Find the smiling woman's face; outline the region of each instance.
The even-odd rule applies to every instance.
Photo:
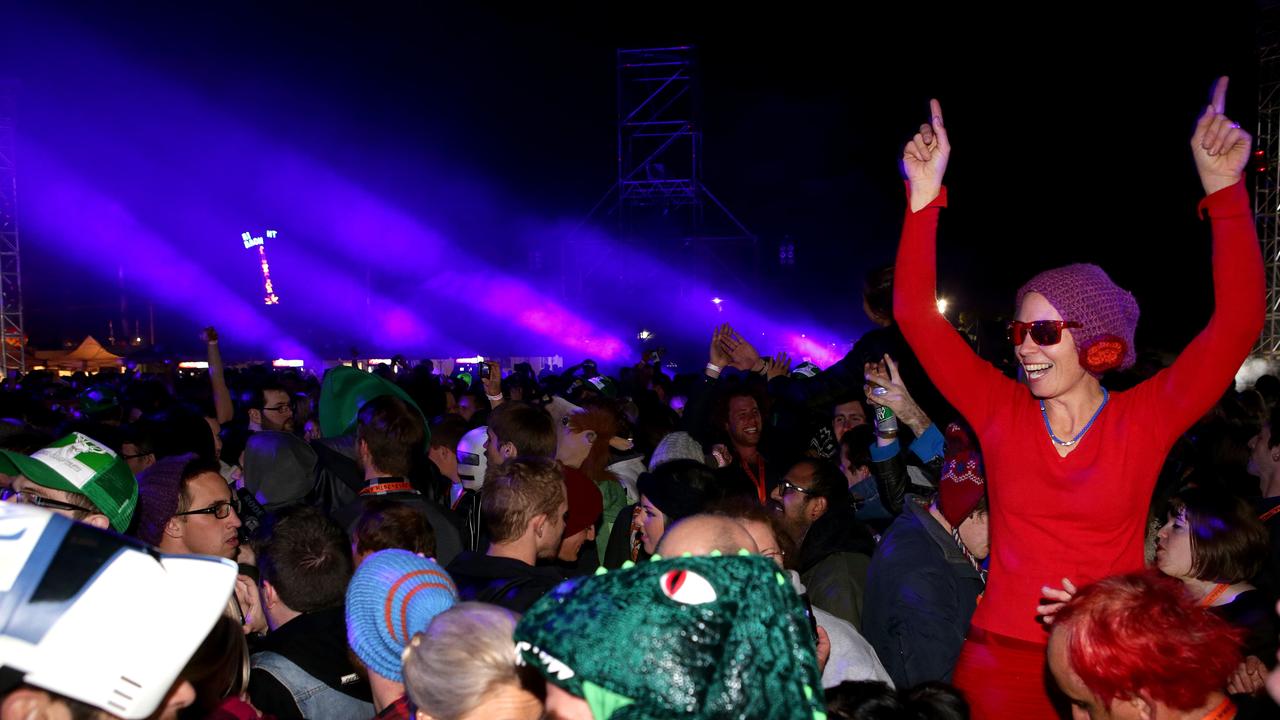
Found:
[[[1021,344],[1014,347],[1015,358],[1023,369],[1031,392],[1036,398],[1053,398],[1062,395],[1077,384],[1087,374],[1080,363],[1077,348],[1070,330],[1064,327],[1059,343],[1042,346],[1037,344],[1028,332]],[[1044,320],[1065,320],[1044,296],[1037,293],[1027,293],[1019,307],[1015,319],[1021,322],[1028,323]]]

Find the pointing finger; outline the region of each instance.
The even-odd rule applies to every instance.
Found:
[[[1216,113],[1223,113],[1225,110],[1225,102],[1228,83],[1228,76],[1221,76],[1216,82],[1213,91],[1211,104]]]
[[[931,123],[933,126],[934,132],[938,137],[940,146],[946,151],[949,147],[949,137],[944,122],[940,102],[936,99],[931,99],[930,103],[931,117]]]

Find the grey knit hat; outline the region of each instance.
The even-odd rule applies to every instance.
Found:
[[[702,447],[688,432],[678,431],[666,435],[655,448],[649,461],[648,468],[651,473],[661,464],[675,460],[687,459],[694,460],[706,464],[706,458]]]

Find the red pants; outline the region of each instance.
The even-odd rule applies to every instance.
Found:
[[[1046,647],[973,628],[970,633],[963,646],[953,676],[953,684],[962,691],[970,707],[972,720],[1055,720],[1060,717],[1049,697],[1047,683],[1053,682],[1046,665]]]

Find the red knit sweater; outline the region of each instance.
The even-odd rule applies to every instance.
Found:
[[[896,263],[894,317],[933,382],[973,427],[981,444],[987,473],[992,553],[987,591],[971,622],[984,630],[1034,642],[1047,642],[1047,634],[1034,615],[1044,585],[1058,587],[1065,576],[1079,586],[1110,575],[1142,569],[1145,516],[1158,472],[1173,442],[1214,404],[1228,386],[1262,329],[1264,284],[1260,252],[1246,190],[1242,182],[1208,196],[1200,204],[1212,220],[1215,311],[1209,323],[1170,367],[1128,392],[1116,392],[1077,447],[1065,457],[1059,456],[1046,431],[1039,404],[1026,387],[977,357],[936,308],[936,232],[939,210],[946,205],[945,189],[933,203],[906,218]]]

